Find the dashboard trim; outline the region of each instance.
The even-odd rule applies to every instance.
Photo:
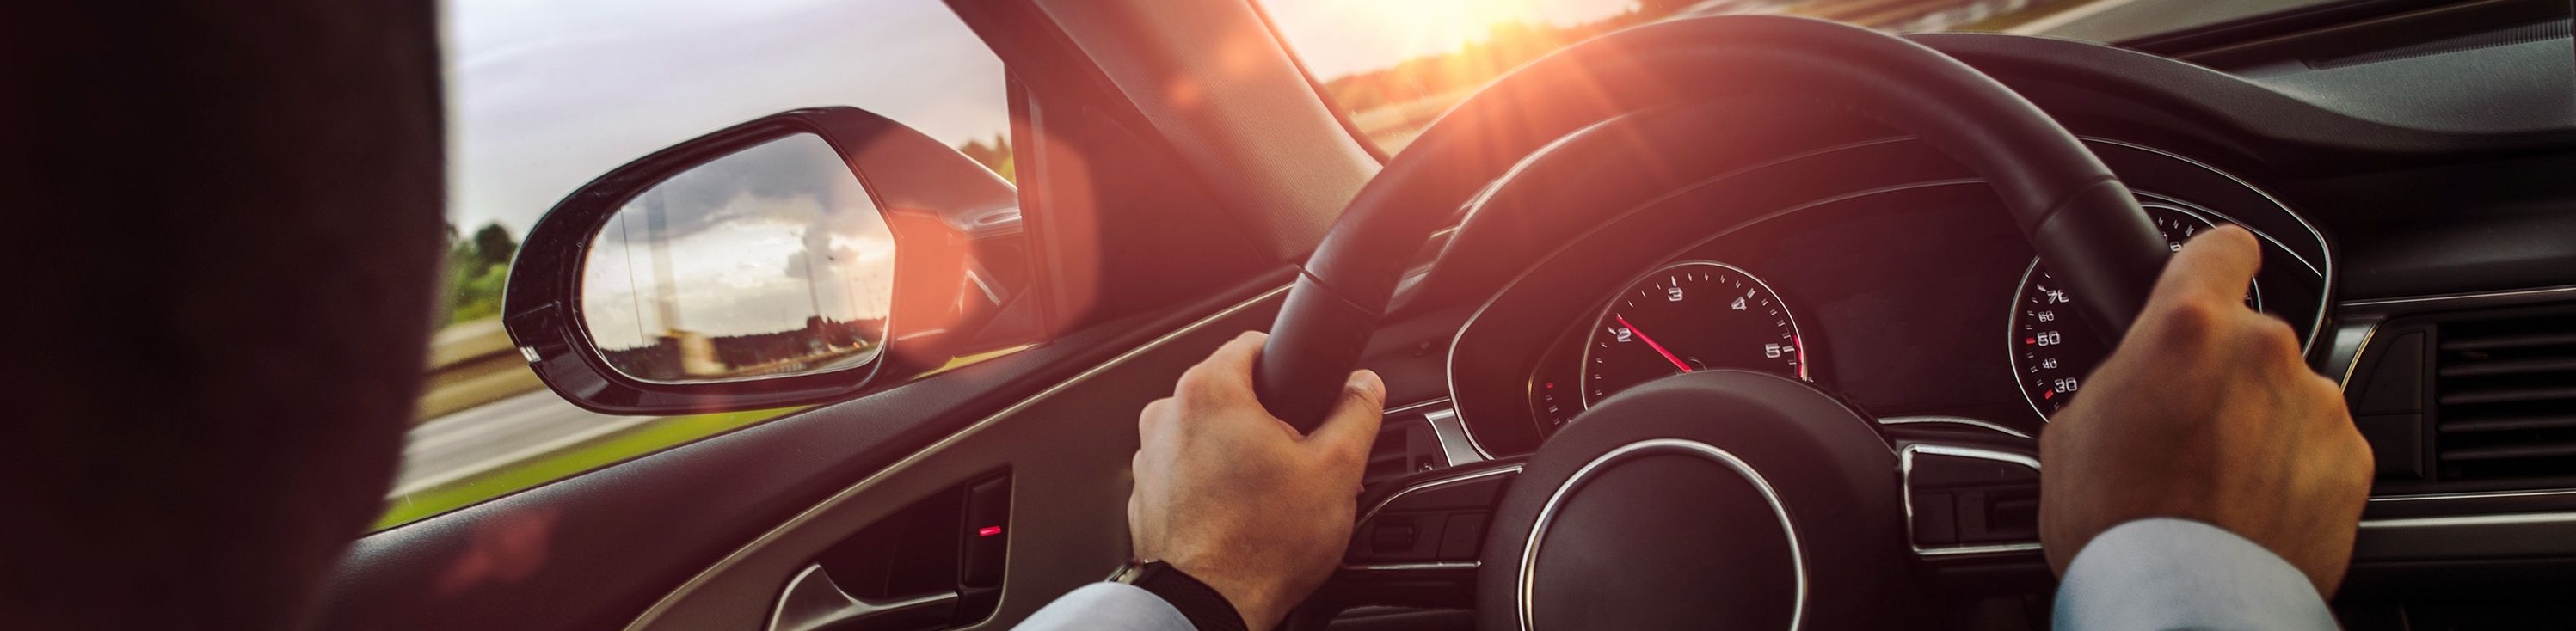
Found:
[[[2449,516],[2396,518],[2365,520],[2359,523],[2361,529],[2447,528],[2510,525],[2576,523],[2576,512],[2542,512],[2538,513],[2507,513]]]
[[[1355,528],[1367,524],[1384,509],[1400,498],[1416,492],[1461,484],[1490,477],[1521,474],[1525,465],[1514,464],[1472,472],[1462,475],[1423,481],[1397,491],[1371,505],[1354,523]],[[1339,566],[1342,570],[1380,571],[1462,569],[1459,562],[1410,562],[1385,564],[1343,564]],[[1480,561],[1463,562],[1465,568],[1473,568],[1482,565]]]
[[[1513,464],[1512,465],[1477,471],[1454,477],[1447,477],[1424,481],[1404,488],[1375,503],[1366,511],[1362,513],[1356,524],[1365,524],[1393,502],[1405,496],[1416,492],[1456,485],[1489,477],[1508,475],[1517,475],[1523,471],[1525,465]]]
[[[1902,416],[1879,418],[1875,421],[1881,425],[1930,424],[1951,424],[1964,425],[1992,431],[2023,439],[2035,439],[2031,435],[1999,424],[1967,417],[1940,415],[1923,415],[1921,416]]]
[[[1431,427],[1448,466],[1458,466],[1491,460],[1464,437],[1465,425],[1453,406],[1426,412],[1425,420]]]
[[[2344,329],[2338,332],[2337,346],[2329,356],[2330,367],[2336,358],[2342,358],[2342,385],[2347,388],[2361,358],[2366,355],[2377,328],[2392,317],[2451,310],[2508,307],[2576,300],[2576,284],[2550,287],[2470,292],[2349,301],[2338,306],[2337,311],[2344,314]],[[2563,497],[2576,496],[2576,488],[2558,488],[2413,494],[2370,497],[2368,503],[2438,502],[2495,499]],[[2535,513],[2489,513],[2365,520],[2364,527],[2386,528],[2401,527],[2471,526],[2529,522],[2488,522],[2475,520],[2539,514]],[[2569,516],[2567,521],[2576,521],[2576,513],[2558,513]],[[2344,347],[2349,336],[2349,348]]]
[[[2336,257],[2333,242],[2300,212],[2268,191],[2236,175],[2191,158],[2156,148],[2107,138],[2078,135],[2081,140],[2126,148],[2152,154],[2195,167],[2233,182],[2256,194],[2280,210],[2308,232],[2318,245],[2322,265],[2311,265],[2311,270],[2319,272],[2322,279],[2316,312],[2310,322],[2308,335],[2301,345],[2301,349],[2311,349],[2325,326],[2328,316],[2335,308],[2334,294],[2339,277],[2335,263]],[[2269,240],[2270,236],[2257,228],[2246,226],[2248,230]],[[2296,259],[2304,260],[2296,251],[2285,248]],[[2160,197],[2175,201],[2173,197],[2155,194]]]
[[[2041,471],[2041,463],[2036,459],[2026,455],[1989,449],[1946,444],[1917,442],[1904,444],[1898,451],[1898,468],[1900,476],[1900,499],[1906,519],[1909,547],[1919,556],[1929,557],[1975,555],[2038,551],[2043,545],[2037,541],[2027,542],[1953,545],[1926,548],[1915,541],[1913,526],[1915,516],[1912,501],[1914,487],[1910,479],[1917,454],[1924,454],[1988,460],[2027,467],[2035,472]]]

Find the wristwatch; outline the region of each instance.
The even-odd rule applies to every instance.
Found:
[[[1110,577],[1109,581],[1133,585],[1157,596],[1180,612],[1199,631],[1247,631],[1243,617],[1230,600],[1213,588],[1168,563],[1158,561],[1146,562],[1130,561]]]

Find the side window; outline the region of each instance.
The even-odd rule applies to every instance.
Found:
[[[795,409],[656,417],[617,417],[586,412],[545,389],[500,324],[503,288],[520,240],[546,211],[575,189],[624,163],[710,131],[791,109],[845,105],[875,112],[949,145],[1008,180],[1015,180],[1003,63],[940,0],[449,0],[445,14],[450,180],[447,304],[400,471],[379,529],[413,521],[765,420]],[[663,379],[718,370],[707,358],[724,354],[724,370],[747,370],[741,342],[756,319],[657,290],[649,253],[638,249],[628,270],[627,289],[602,301],[624,300],[623,321],[627,372]],[[822,366],[875,353],[883,341],[867,324],[884,316],[882,278],[825,277],[808,267],[802,300],[811,300],[830,332],[797,343],[794,359]],[[784,158],[812,158],[815,146],[782,140],[773,152]],[[683,319],[704,325],[706,340],[673,333]],[[789,261],[742,261],[751,268],[793,266]],[[793,197],[749,198],[786,208]],[[842,243],[851,253],[869,249],[865,243]],[[864,194],[849,198],[869,210]]]

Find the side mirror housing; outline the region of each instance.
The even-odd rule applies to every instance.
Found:
[[[510,271],[502,322],[547,387],[585,409],[614,414],[678,414],[777,408],[840,399],[937,369],[958,356],[1037,340],[1039,322],[1015,187],[983,166],[927,135],[861,109],[834,107],[783,112],[702,136],[626,164],[575,190],[532,227]]]

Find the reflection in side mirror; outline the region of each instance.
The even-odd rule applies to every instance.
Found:
[[[593,345],[607,365],[631,378],[658,383],[698,383],[830,372],[874,365],[886,342],[895,276],[895,239],[879,209],[835,149],[814,133],[796,133],[721,157],[662,180],[624,204],[592,240],[581,271],[581,318]]]

